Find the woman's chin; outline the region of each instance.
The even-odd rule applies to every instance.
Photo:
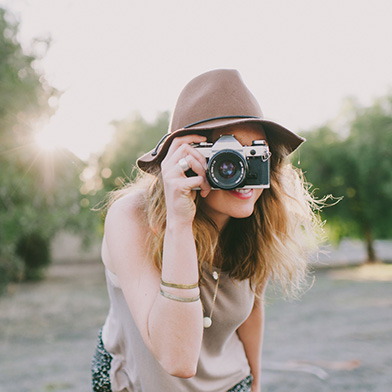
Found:
[[[253,214],[254,210],[253,208],[251,209],[247,209],[239,211],[238,210],[231,216],[234,218],[240,219],[243,218],[247,218],[251,216]]]

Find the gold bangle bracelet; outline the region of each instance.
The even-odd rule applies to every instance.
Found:
[[[198,296],[194,297],[182,297],[174,295],[164,291],[161,288],[160,293],[161,295],[166,298],[180,302],[195,302],[199,300],[200,298],[200,293]]]
[[[181,289],[193,289],[198,287],[200,285],[197,283],[188,285],[186,284],[180,284],[165,282],[162,278],[161,280],[161,284],[166,287]]]

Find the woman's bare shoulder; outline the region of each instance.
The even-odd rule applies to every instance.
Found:
[[[135,245],[144,244],[149,228],[144,207],[144,194],[139,190],[122,197],[114,202],[109,209],[105,219],[104,232],[104,236],[109,247],[115,246],[119,246],[119,241],[130,243]]]
[[[126,195],[115,201],[110,207],[106,216],[105,223],[102,253],[104,263],[112,272],[117,273],[120,264],[124,263],[129,264],[133,264],[147,255],[143,252],[148,234],[148,225],[145,216],[143,204],[144,196],[140,190]]]
[[[141,226],[145,223],[144,202],[144,194],[142,190],[137,190],[126,195],[118,199],[109,207],[105,220],[105,229],[109,226],[113,225],[130,224],[137,224]]]

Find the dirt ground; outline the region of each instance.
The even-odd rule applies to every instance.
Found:
[[[390,392],[392,388],[392,265],[377,265],[346,268],[317,270],[314,285],[300,301],[286,302],[278,298],[272,289],[267,291],[266,324],[263,358],[262,392],[316,392],[365,391]],[[43,392],[66,391],[85,392],[90,390],[90,362],[94,350],[97,331],[104,321],[108,308],[108,303],[102,265],[98,262],[53,265],[49,270],[48,279],[39,283],[12,286],[8,294],[0,298],[0,392]]]

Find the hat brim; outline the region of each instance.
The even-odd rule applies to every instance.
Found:
[[[170,146],[174,138],[191,134],[199,134],[207,136],[211,130],[225,127],[231,125],[246,123],[258,123],[263,126],[267,136],[268,142],[276,146],[282,146],[281,152],[285,155],[289,155],[299,147],[306,139],[298,135],[286,128],[275,122],[258,117],[258,118],[250,117],[252,118],[240,118],[236,119],[230,118],[219,118],[200,123],[195,125],[179,129],[169,134],[156,152],[156,148],[141,156],[136,162],[138,167],[145,172],[155,171],[165,157]]]

